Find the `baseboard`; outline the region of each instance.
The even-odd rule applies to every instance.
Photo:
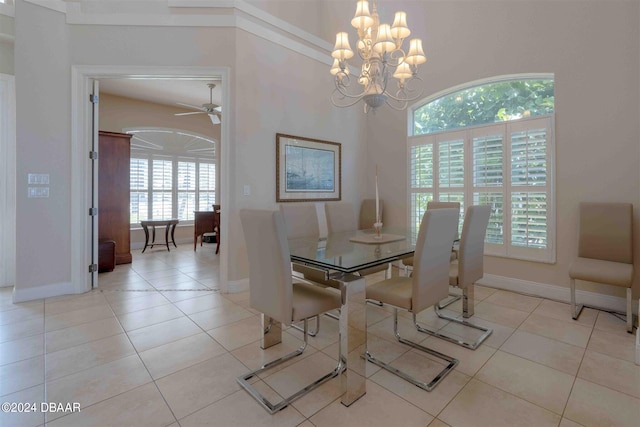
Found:
[[[249,291],[249,279],[247,278],[233,281],[228,281],[226,284],[226,289],[224,289],[224,284],[221,290],[224,293],[238,293],[242,292]]]
[[[13,302],[16,303],[52,297],[56,296],[74,294],[76,293],[76,289],[71,282],[59,282],[61,283],[56,283],[26,288],[18,288],[14,287],[13,294]]]
[[[489,274],[484,274],[483,278],[477,282],[477,284],[494,288],[502,289],[568,303],[570,302],[570,288],[524,280]],[[626,313],[626,299],[619,297],[601,294],[593,292],[576,289],[576,299],[577,303],[592,307],[596,307]],[[632,304],[632,310],[636,315],[638,312],[638,304]]]

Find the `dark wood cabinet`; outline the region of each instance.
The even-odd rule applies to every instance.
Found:
[[[130,220],[129,215],[130,193],[130,143],[131,135],[113,132],[99,131],[99,149],[98,164],[99,168],[98,201],[98,215],[99,239],[113,240],[115,244],[115,264],[124,264],[133,262],[130,247]]]

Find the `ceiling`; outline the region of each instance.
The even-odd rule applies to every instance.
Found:
[[[105,93],[115,95],[183,108],[175,104],[179,102],[199,106],[209,102],[210,91],[206,84],[211,83],[217,84],[213,91],[213,104],[222,105],[222,92],[219,79],[203,79],[199,80],[174,78],[168,79],[115,78],[108,78],[99,80],[100,88],[100,93]]]

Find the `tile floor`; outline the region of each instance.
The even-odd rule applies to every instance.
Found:
[[[339,379],[330,381],[271,417],[236,384],[237,376],[300,345],[301,333],[289,328],[283,335],[283,344],[263,352],[259,347],[260,316],[248,306],[248,293],[225,295],[218,293],[218,260],[210,245],[193,252],[188,244],[168,253],[160,250],[134,256],[134,264],[118,266],[115,272],[100,274],[100,289],[83,295],[59,297],[13,305],[10,288],[0,288],[0,402],[39,402],[80,403],[81,412],[0,413],[0,426],[236,426],[440,426],[640,426],[640,366],[633,365],[634,337],[626,333],[624,322],[607,313],[586,309],[578,321],[571,321],[567,304],[477,286],[475,322],[495,328],[493,335],[475,352],[414,331],[406,314],[399,320],[402,333],[430,347],[460,359],[460,365],[430,394],[373,365],[367,365],[367,394],[347,409],[339,401]],[[261,379],[258,386],[268,394],[286,393],[331,369],[337,354],[337,321],[324,317],[319,335],[310,339],[310,347],[302,356]],[[391,333],[390,309],[366,305],[370,350],[381,358],[424,379],[437,370],[440,362],[397,343]],[[469,333],[457,325],[446,323],[427,310],[418,317],[423,323],[461,336]],[[367,277],[372,284],[380,275]]]

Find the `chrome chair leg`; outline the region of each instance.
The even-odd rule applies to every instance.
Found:
[[[339,320],[340,318],[340,316],[335,314],[331,312],[325,312],[324,315],[335,320]],[[340,311],[338,308],[338,312]]]
[[[449,364],[442,370],[431,380],[428,383],[420,380],[376,358],[367,350],[363,356],[368,361],[404,379],[422,389],[429,391],[433,390],[444,378],[447,374],[451,372],[459,362],[457,359],[451,357],[408,340],[401,337],[398,331],[398,309],[394,307],[394,334],[399,342],[410,346],[446,361]]]
[[[238,377],[237,382],[264,408],[271,414],[283,409],[295,400],[311,391],[330,379],[339,375],[344,369],[343,361],[339,361],[338,365],[331,371],[302,389],[277,403],[272,403],[253,386],[248,380],[271,368],[279,365],[303,353],[308,343],[308,319],[304,319],[304,325],[303,329],[304,335],[304,344],[296,350],[276,360],[267,363],[259,368]]]
[[[315,331],[309,331],[307,332],[309,336],[314,337],[318,334],[320,327],[320,323],[319,316],[314,316],[314,317],[316,321],[316,326]],[[292,323],[291,327],[297,330],[304,332],[304,328],[296,324]]]
[[[573,320],[577,320],[581,313],[584,307],[582,304],[578,305],[576,305],[576,298],[575,279],[572,278],[570,281],[571,306],[571,312],[572,318]]]
[[[448,341],[466,348],[473,350],[477,348],[490,336],[493,331],[492,329],[473,324],[465,320],[458,319],[441,313],[437,305],[433,307],[438,317],[458,324],[482,331],[484,332],[479,338],[472,342],[467,342],[461,339],[457,338],[435,331],[425,328],[418,323],[415,314],[413,317],[413,321],[416,328],[419,331]]]
[[[443,309],[461,299],[462,295],[455,294],[450,292],[449,295],[450,299],[446,300],[443,304],[443,302],[438,303],[438,307],[439,309]]]
[[[627,288],[626,293],[626,316],[627,332],[632,334],[633,332],[633,323],[632,300],[632,293],[631,288]]]
[[[474,314],[474,284],[471,284],[463,289],[462,298],[462,303],[463,307],[462,308],[463,318],[471,318]]]
[[[599,310],[603,308],[598,307],[586,306],[583,304],[576,304],[575,285],[575,279],[572,278],[570,281],[570,293],[571,299],[570,304],[572,317],[573,321],[578,319],[583,309],[586,307],[593,308]],[[632,293],[631,288],[626,288],[626,320],[627,332],[633,334],[633,329],[634,327],[633,323],[632,300]],[[624,314],[622,313],[615,312],[619,314]]]

